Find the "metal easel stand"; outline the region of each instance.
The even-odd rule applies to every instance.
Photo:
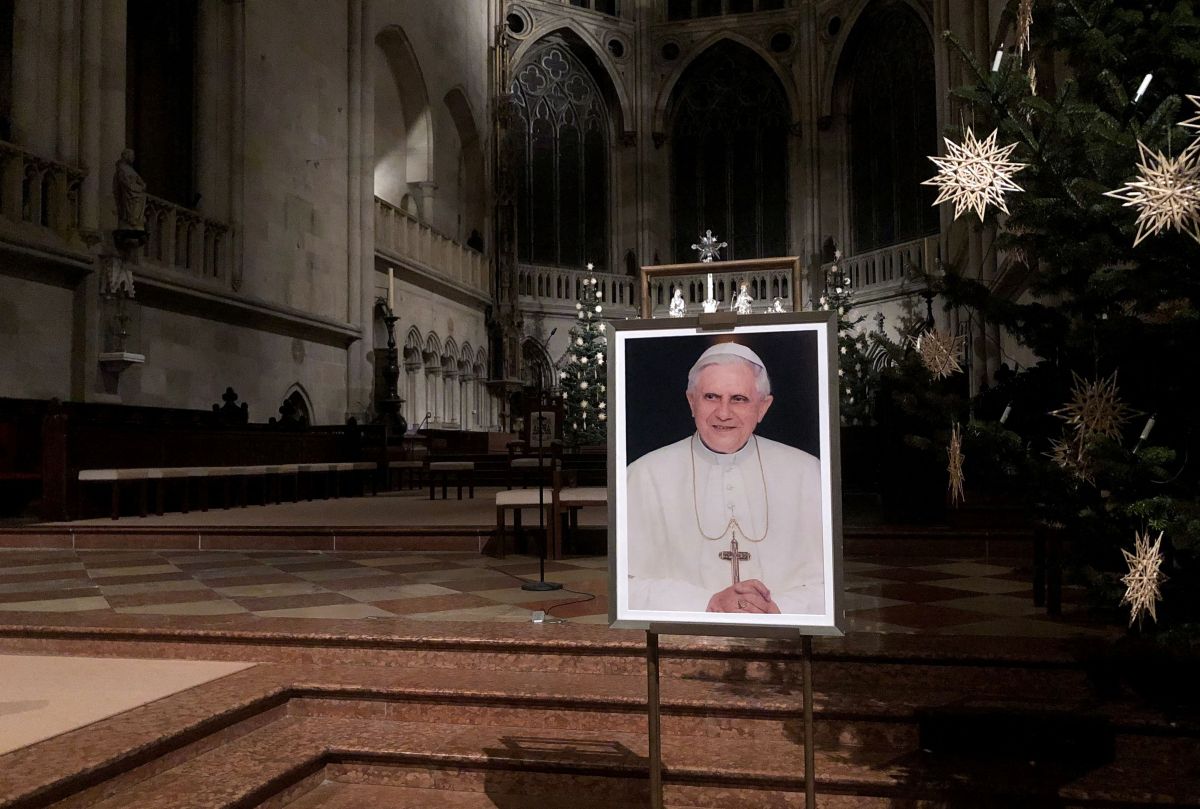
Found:
[[[646,631],[646,652],[650,803],[651,809],[663,809],[664,803],[662,771],[659,634],[694,634],[713,635],[712,631],[697,631],[698,627],[685,625],[666,626],[651,624]],[[803,704],[805,805],[807,809],[816,809],[815,760],[812,673],[812,635],[800,635]],[[767,637],[792,640],[796,635],[785,628],[768,634],[768,628],[748,627],[730,627],[731,630],[746,629],[744,633],[729,632],[731,636]],[[711,625],[702,629],[711,630]]]

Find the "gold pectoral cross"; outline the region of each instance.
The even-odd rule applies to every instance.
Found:
[[[731,543],[730,550],[718,552],[720,560],[731,562],[732,583],[736,585],[740,582],[740,574],[739,563],[743,561],[747,561],[751,559],[751,555],[749,552],[739,551],[736,536],[736,530],[731,532]]]

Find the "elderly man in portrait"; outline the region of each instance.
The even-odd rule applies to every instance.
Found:
[[[692,435],[640,457],[628,467],[628,546],[629,608],[637,610],[770,614],[776,613],[823,614],[821,461],[805,451],[753,434],[773,403],[769,375],[757,353],[735,342],[713,345],[699,357],[689,372],[686,397],[696,429]]]

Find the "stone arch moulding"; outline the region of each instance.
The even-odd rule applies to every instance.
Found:
[[[304,405],[305,409],[311,421],[316,412],[311,397],[301,382],[297,381],[289,386],[280,400],[281,403],[286,401],[294,395],[298,395]]]
[[[618,138],[632,138],[635,133],[634,126],[635,118],[628,93],[606,50],[592,34],[571,20],[555,20],[552,25],[548,25],[544,31],[535,30],[533,35],[522,42],[513,55],[511,64],[515,67],[520,65],[528,51],[539,43],[546,37],[556,33],[564,33],[575,39],[590,52],[590,56],[604,73],[607,80],[607,88],[613,92],[615,96],[620,119],[617,123],[616,134]]]
[[[420,65],[409,39],[400,26],[391,25],[382,29],[375,37],[375,43],[383,52],[400,97],[406,128],[406,142],[408,152],[406,162],[406,179],[408,183],[433,181],[433,150],[432,111],[429,104],[426,85]]]
[[[460,144],[465,145],[479,140],[479,130],[476,123],[474,112],[466,95],[461,85],[456,85],[445,94],[443,101],[449,111],[459,136]]]
[[[838,76],[846,46],[855,34],[859,20],[869,7],[876,4],[879,0],[858,0],[850,12],[846,15],[829,57],[823,69],[824,74],[821,80],[818,116],[827,119],[833,115]],[[932,41],[934,38],[933,21],[921,4],[912,0],[901,0],[917,17],[926,26]],[[937,43],[933,42],[936,64]]]
[[[653,131],[656,138],[666,136],[670,104],[679,81],[690,66],[713,46],[724,39],[745,47],[757,55],[766,64],[779,80],[788,103],[792,129],[798,132],[800,102],[795,84],[791,76],[773,56],[759,44],[735,32],[729,31],[721,31],[713,34],[694,47],[676,68],[661,89],[655,104],[653,116]]]

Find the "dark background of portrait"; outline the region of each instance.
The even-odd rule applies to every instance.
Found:
[[[696,430],[685,396],[688,372],[702,352],[718,342],[736,342],[758,353],[769,375],[774,402],[754,434],[793,446],[820,458],[818,363],[816,330],[782,332],[670,336],[627,339],[625,345],[624,393],[626,404],[626,462],[630,463],[647,453],[686,437]]]

